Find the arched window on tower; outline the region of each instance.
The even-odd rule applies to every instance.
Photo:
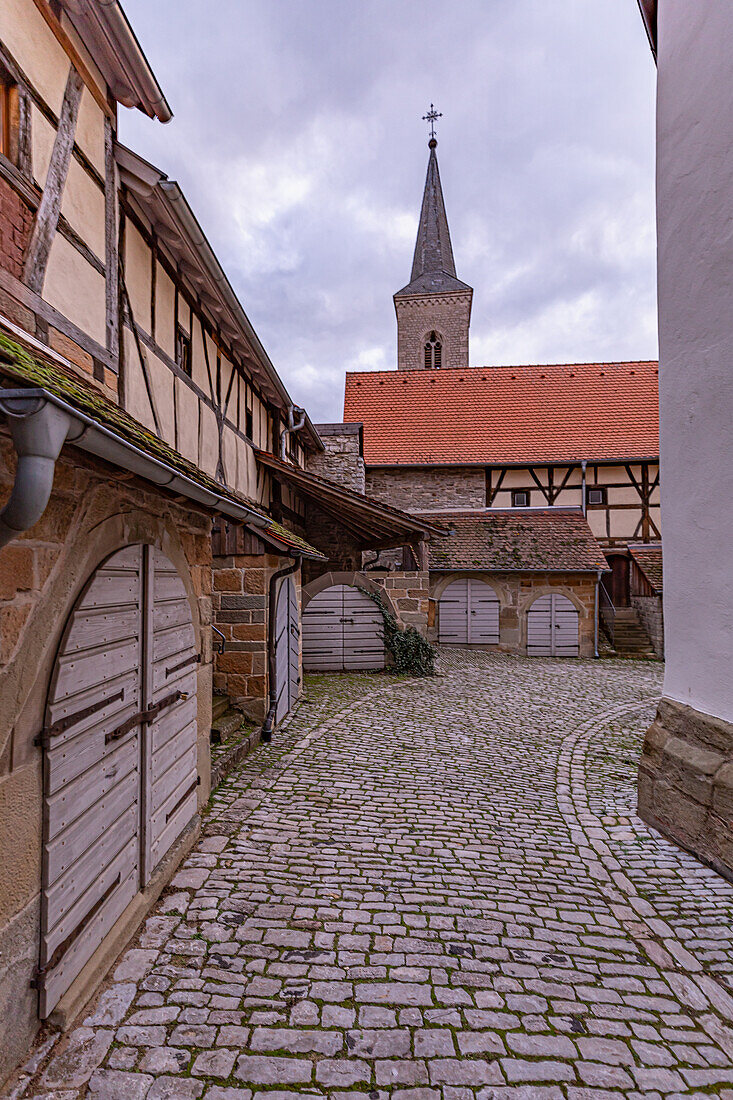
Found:
[[[439,369],[442,365],[442,339],[436,331],[431,331],[426,338],[424,346],[424,364],[426,369]]]

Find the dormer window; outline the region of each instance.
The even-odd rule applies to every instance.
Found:
[[[435,331],[431,331],[427,337],[424,346],[424,364],[426,369],[440,369],[442,365],[442,341],[439,335]]]

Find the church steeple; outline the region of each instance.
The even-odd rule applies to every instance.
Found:
[[[438,116],[431,103],[431,110],[425,117],[431,124],[430,151],[410,282],[394,295],[398,326],[398,369],[421,369],[433,367],[468,367],[468,334],[473,289],[457,278],[455,264],[439,172],[433,123]]]
[[[437,140],[433,137],[429,143],[430,152],[420,218],[411,274],[411,283],[415,283],[420,277],[441,272],[455,278],[456,274],[455,265],[440,178],[436,151]]]

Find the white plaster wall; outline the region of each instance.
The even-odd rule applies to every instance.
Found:
[[[730,673],[733,644],[733,510],[730,499],[733,482],[733,322],[730,311],[733,294],[733,81],[731,77],[731,44],[733,40],[733,2],[723,0],[659,0],[657,167],[662,504],[665,569],[664,604],[666,658],[665,695],[711,715],[733,722],[733,691]]]
[[[0,5],[0,39],[52,109],[59,114],[70,66],[69,59],[41,14],[31,0],[1,0]]]
[[[106,341],[106,321],[105,280],[61,234],[57,233],[54,237],[50,252],[44,285],[43,298],[104,348]]]

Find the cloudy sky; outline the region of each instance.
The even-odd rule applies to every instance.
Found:
[[[125,0],[125,7],[176,115],[168,126],[123,111],[121,137],[181,184],[294,401],[307,405],[314,421],[341,420],[344,370],[394,368],[397,352],[392,293],[408,282],[427,159],[425,111],[432,100],[441,112],[438,153],[458,275],[475,289],[471,334],[471,365],[656,357],[653,176],[654,67],[634,0],[260,0]]]

